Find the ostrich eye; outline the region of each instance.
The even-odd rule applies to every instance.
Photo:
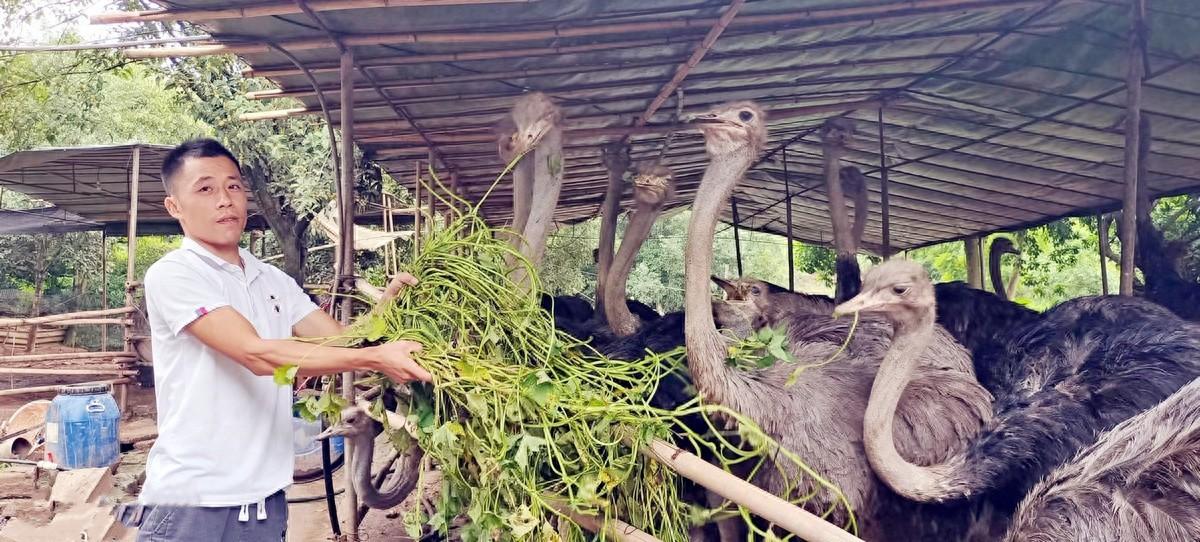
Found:
[[[904,285],[892,286],[892,292],[896,295],[901,296],[906,295],[909,291],[911,287]]]
[[[757,286],[751,286],[750,290],[752,294],[756,296],[761,295],[761,289]]]
[[[739,114],[740,121],[747,122],[751,121],[754,117],[753,113],[746,110],[742,110]]]

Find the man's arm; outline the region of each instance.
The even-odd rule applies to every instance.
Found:
[[[344,348],[318,345],[289,340],[270,340],[259,337],[251,323],[235,310],[227,306],[214,310],[194,320],[185,329],[205,344],[239,363],[257,375],[271,375],[278,366],[298,365],[300,376],[315,376],[351,370],[369,370],[382,372],[395,381],[431,380],[432,376],[412,360],[411,354],[420,350],[420,344],[409,341],[397,341],[367,348]]]

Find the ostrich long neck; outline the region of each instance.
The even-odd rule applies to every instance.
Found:
[[[709,156],[709,163],[695,197],[689,225],[685,256],[685,332],[688,363],[697,389],[706,400],[722,404],[738,410],[736,402],[757,400],[752,397],[740,397],[735,394],[726,394],[733,370],[725,364],[726,350],[725,340],[718,331],[712,313],[712,299],[709,288],[711,278],[713,241],[720,210],[731,195],[732,190],[748,169],[753,158],[752,150],[748,147],[730,156]]]
[[[615,148],[606,148],[608,175],[608,182],[603,203],[600,210],[601,214],[601,222],[598,249],[596,301],[595,314],[605,314],[606,289],[609,281],[610,270],[613,262],[613,255],[617,225],[617,221],[620,211],[620,203],[622,191],[622,177],[629,164],[620,158],[619,154],[622,150]]]
[[[640,203],[631,215],[619,250],[615,257],[609,274],[603,307],[610,327],[615,334],[623,338],[637,332],[638,320],[630,311],[625,301],[627,292],[627,282],[637,254],[649,235],[653,225],[661,211],[663,205],[652,205]]]
[[[855,296],[861,287],[861,280],[855,256],[855,243],[851,226],[846,211],[846,206],[841,179],[840,159],[844,149],[839,144],[827,144],[823,153],[827,195],[835,243],[837,263],[837,281],[835,289],[835,301],[841,303]],[[856,215],[867,214],[856,209]]]
[[[956,495],[947,480],[947,465],[924,467],[909,462],[898,453],[893,436],[893,428],[896,410],[902,395],[915,370],[919,357],[932,341],[934,333],[932,309],[915,324],[897,325],[891,345],[880,366],[872,386],[864,418],[864,447],[870,464],[876,475],[901,496],[918,501],[937,500]],[[947,463],[961,462],[961,457],[953,457]]]
[[[537,269],[540,265],[562,184],[563,174],[562,133],[560,128],[554,127],[544,137],[534,152],[533,174],[533,200],[530,208],[528,222],[522,232],[526,242],[521,252]],[[520,285],[528,286],[524,267],[519,267],[514,274],[514,282]]]
[[[364,434],[354,436],[354,444],[351,450],[350,465],[353,484],[356,492],[363,505],[376,509],[389,509],[402,503],[415,487],[419,477],[419,466],[424,453],[418,445],[398,463],[391,479],[391,483],[387,488],[377,489],[371,474],[374,449],[374,431],[369,431]]]
[[[512,228],[518,235],[523,233],[529,218],[533,195],[533,182],[535,153],[529,153],[513,168],[513,210],[514,216]],[[520,243],[519,237],[515,242]]]
[[[1008,300],[1007,289],[1002,275],[1001,264],[1001,258],[1003,253],[994,241],[989,252],[989,271],[990,277],[993,287],[994,293],[1002,299]]]

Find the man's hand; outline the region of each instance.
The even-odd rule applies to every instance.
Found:
[[[412,353],[421,351],[421,345],[415,342],[402,340],[371,347],[375,363],[374,370],[382,372],[397,383],[405,383],[417,380],[428,382],[432,380],[432,375],[426,370],[418,365],[412,358]]]
[[[394,299],[405,286],[414,286],[418,284],[418,280],[412,275],[406,272],[402,272],[393,276],[391,280],[385,289],[379,301],[380,305],[385,304]]]

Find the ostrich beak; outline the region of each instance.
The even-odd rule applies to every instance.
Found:
[[[336,424],[332,426],[315,436],[315,440],[325,440],[337,436],[341,436],[345,434],[345,432],[341,424]]]
[[[732,296],[736,294],[736,288],[730,282],[718,277],[714,275],[710,277],[713,282],[723,290],[728,296]]]
[[[713,113],[703,113],[701,114],[697,114],[689,118],[686,122],[693,124],[698,124],[702,125],[707,124],[723,124],[725,120]]]
[[[551,118],[541,118],[529,126],[524,130],[517,131],[512,137],[512,147],[516,155],[521,155],[535,149],[552,127],[553,122]]]
[[[867,292],[865,291],[834,308],[833,317],[839,317],[867,311],[877,310],[888,304],[888,300],[883,298],[875,292]]]

